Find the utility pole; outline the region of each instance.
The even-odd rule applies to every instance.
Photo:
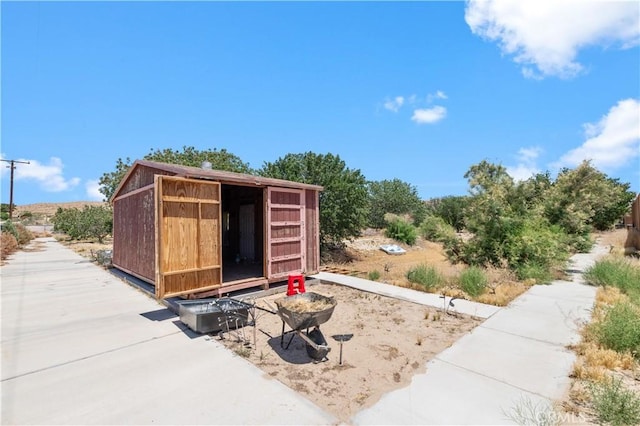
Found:
[[[4,159],[0,159],[0,161],[2,161],[10,163],[10,164],[11,165],[7,166],[11,170],[10,175],[10,192],[9,215],[9,219],[12,219],[13,207],[13,189],[14,173],[15,167],[16,169],[15,163],[26,164],[31,164],[27,161],[9,160]]]

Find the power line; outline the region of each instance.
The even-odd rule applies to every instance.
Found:
[[[26,164],[30,164],[30,162],[26,161],[0,159],[0,161],[8,162],[10,165],[6,167],[11,169],[10,178],[10,192],[9,215],[9,219],[12,219],[13,207],[14,209],[13,200],[13,191],[14,173],[15,167],[16,169],[15,163]]]

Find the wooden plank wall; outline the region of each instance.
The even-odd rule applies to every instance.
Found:
[[[303,202],[303,191],[297,190],[286,190],[278,188],[270,190],[269,211],[269,238],[268,242],[270,255],[269,259],[270,265],[269,278],[284,276],[290,273],[301,273],[304,269],[304,235],[302,231],[304,223],[301,206]]]
[[[635,229],[640,231],[640,194],[638,194],[632,205],[631,211],[632,223],[632,224]]]
[[[320,264],[319,231],[319,192],[314,190],[305,190],[305,195],[306,199],[305,204],[305,214],[306,250],[306,274],[313,274],[319,272]]]
[[[153,185],[136,192],[119,197],[113,203],[114,212],[113,235],[113,264],[117,267],[152,282],[155,280],[155,219],[154,214],[155,206]]]
[[[155,176],[158,175],[172,175],[168,171],[151,168],[146,166],[138,165],[129,177],[119,192],[119,195],[123,195],[143,187],[154,184]]]
[[[222,285],[222,265],[220,241],[221,226],[220,221],[220,187],[219,183],[203,182],[180,178],[163,178],[160,189],[162,204],[160,227],[161,243],[159,257],[159,273],[162,285],[156,287],[158,297],[164,297],[214,289]]]

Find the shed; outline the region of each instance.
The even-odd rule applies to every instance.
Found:
[[[319,234],[319,193],[323,188],[319,186],[237,173],[149,161],[137,160],[127,172],[111,199],[113,206],[113,266],[154,285],[156,298],[188,295],[192,298],[214,296],[250,287],[261,286],[266,289],[271,283],[285,280],[291,274],[310,274],[318,272],[320,263]]]

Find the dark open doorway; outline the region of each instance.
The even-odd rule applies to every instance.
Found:
[[[222,184],[222,234],[223,282],[225,283],[264,277],[264,189],[244,186]]]

